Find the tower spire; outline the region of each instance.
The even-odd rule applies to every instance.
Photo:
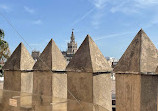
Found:
[[[75,38],[74,33],[73,34],[74,29],[72,29],[71,40],[71,42],[75,42]]]

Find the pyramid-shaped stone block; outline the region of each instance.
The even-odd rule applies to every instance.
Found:
[[[67,71],[71,71],[88,72],[107,72],[111,71],[111,70],[110,66],[105,58],[97,46],[89,35],[88,34],[78,50],[75,54],[74,56],[68,65],[66,69]]]
[[[65,70],[66,66],[66,61],[64,57],[59,49],[53,40],[52,38],[44,50],[41,54],[34,66],[33,69],[36,70],[48,70],[61,71]]]
[[[141,29],[137,34],[131,43],[128,47],[123,55],[114,69],[114,72],[121,73],[142,73],[155,72],[155,70],[157,66],[158,61],[157,56],[157,50],[153,43],[152,42],[143,30]]]
[[[20,43],[13,53],[12,54],[5,64],[3,68],[5,70],[32,70],[33,64],[34,66],[34,61],[33,59],[26,48],[25,47],[23,43]]]

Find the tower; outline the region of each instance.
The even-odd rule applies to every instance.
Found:
[[[67,56],[69,59],[68,60],[72,59],[73,56],[77,50],[77,43],[75,42],[75,38],[74,33],[72,28],[72,30],[71,39],[69,43],[66,45],[68,46],[67,51]]]
[[[37,60],[40,55],[40,51],[38,51],[34,50],[33,52],[32,50],[32,56],[35,61],[37,61]]]

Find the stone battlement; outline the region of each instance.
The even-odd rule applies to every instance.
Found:
[[[109,64],[95,43],[88,34],[85,39],[71,60],[68,65],[61,52],[55,43],[52,38],[35,63],[33,59],[23,44],[24,43],[20,43],[3,67],[4,71],[4,90],[19,91],[19,92],[36,94],[40,95],[47,96],[54,98],[62,98],[66,100],[74,100],[81,104],[82,107],[76,107],[76,105],[73,106],[68,103],[61,106],[56,107],[52,107],[48,110],[59,111],[82,111],[83,107],[85,111],[104,111],[98,107],[98,110],[94,110],[94,107],[87,107],[87,103],[98,105],[108,110],[108,111],[112,111],[111,82],[111,76],[112,70]],[[141,29],[137,34],[123,55],[114,69],[116,76],[116,105],[117,111],[155,111],[157,110],[158,78],[157,74],[158,72],[158,60],[157,55],[158,51],[145,32]],[[57,101],[62,101],[59,99],[48,99],[40,98],[42,106],[45,102]],[[33,97],[31,98],[23,98],[29,100],[31,105],[35,98]],[[38,111],[42,111],[44,110],[37,107]],[[23,99],[20,101],[24,101]]]

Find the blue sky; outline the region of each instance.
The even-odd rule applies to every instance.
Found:
[[[144,30],[153,42],[157,48],[158,44],[158,0],[0,0],[0,28],[5,31],[5,39],[9,42],[11,53],[15,49],[20,42],[23,42],[27,48],[30,52],[34,49],[42,51],[45,47],[50,39],[53,38],[56,43],[61,50],[66,50],[67,46],[67,43],[70,39],[71,31],[74,27],[74,33],[79,46],[88,33],[91,36],[98,46],[101,51],[105,56],[109,56],[117,58],[120,58],[123,53],[139,30],[143,28]],[[13,29],[2,16],[5,16],[33,49],[30,49],[27,45],[17,34]]]

